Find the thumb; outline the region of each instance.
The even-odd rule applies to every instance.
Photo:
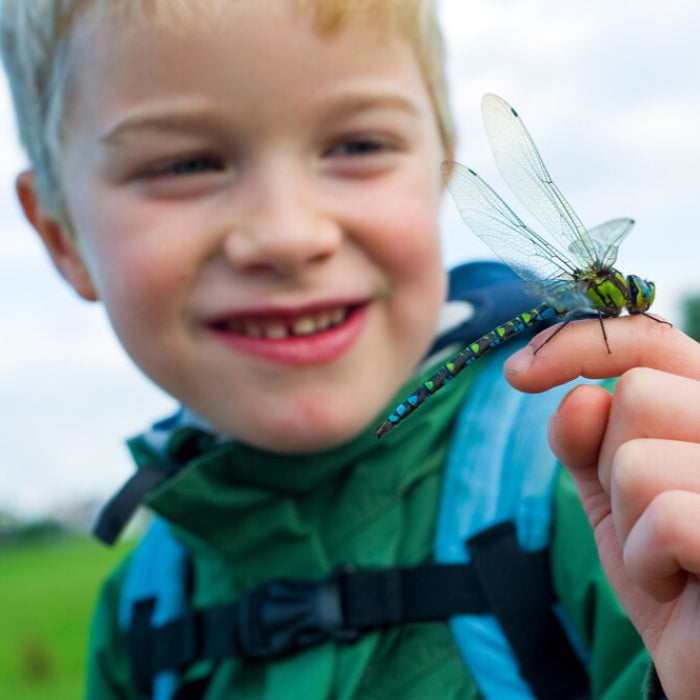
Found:
[[[548,434],[552,450],[571,475],[575,483],[582,505],[592,527],[601,563],[611,584],[618,594],[629,597],[632,585],[623,565],[622,547],[615,530],[610,496],[600,478],[599,471],[599,456],[610,412],[612,398],[608,392],[601,387],[592,385],[580,385],[572,390],[561,402],[559,408],[549,421]]]
[[[612,398],[609,393],[600,387],[589,385],[578,385],[561,402],[557,411],[550,420],[548,427],[548,436],[551,449],[573,477],[576,486],[584,508],[592,525],[595,529],[606,516],[610,514],[610,499],[600,480],[598,468],[599,455],[609,416]]]

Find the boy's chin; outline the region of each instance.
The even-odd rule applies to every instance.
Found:
[[[298,454],[311,454],[329,451],[339,447],[351,441],[363,432],[368,426],[353,431],[346,428],[332,431],[320,428],[310,431],[300,431],[290,434],[283,434],[272,432],[264,436],[257,446],[271,452],[293,455]]]
[[[365,432],[369,432],[373,424],[371,419],[354,421],[348,417],[344,420],[329,421],[327,416],[320,420],[308,421],[296,419],[293,423],[269,421],[263,426],[246,427],[238,425],[238,430],[224,431],[235,436],[237,440],[252,447],[279,454],[310,454],[328,451],[346,444]]]

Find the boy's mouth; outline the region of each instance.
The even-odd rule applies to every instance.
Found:
[[[234,315],[216,320],[211,327],[223,343],[236,352],[253,357],[258,361],[264,361],[285,365],[316,365],[332,362],[344,356],[362,336],[370,305],[366,303],[339,303],[322,307],[301,309],[294,312],[276,311]]]
[[[320,310],[304,312],[298,315],[265,315],[242,318],[234,318],[216,323],[215,327],[219,330],[234,333],[255,339],[282,340],[289,338],[310,336],[342,325],[351,313],[355,307],[347,305],[341,305]]]

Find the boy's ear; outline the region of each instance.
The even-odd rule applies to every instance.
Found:
[[[97,301],[99,298],[90,274],[73,237],[57,219],[48,215],[38,199],[33,171],[27,170],[19,174],[16,180],[16,190],[22,208],[27,219],[39,235],[54,264],[62,276],[82,298],[91,301]]]
[[[448,177],[445,176],[444,168],[445,164],[453,162],[455,157],[455,149],[453,146],[449,151],[445,153],[444,159],[441,166],[441,172],[443,173],[441,186],[443,195],[446,189]]]

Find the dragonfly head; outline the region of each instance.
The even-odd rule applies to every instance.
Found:
[[[653,303],[655,298],[655,283],[651,281],[645,280],[635,275],[628,275],[627,282],[630,292],[630,297],[631,301],[628,305],[628,311],[632,314],[643,313],[647,311]]]

